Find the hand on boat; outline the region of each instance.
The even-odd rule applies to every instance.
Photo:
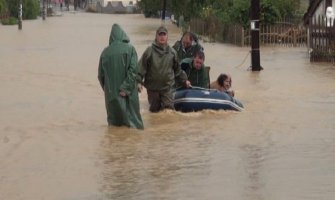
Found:
[[[234,97],[235,93],[234,95],[234,90],[228,90],[227,92],[230,96]]]
[[[185,83],[185,87],[188,88],[192,87],[191,82],[188,80],[186,80]]]

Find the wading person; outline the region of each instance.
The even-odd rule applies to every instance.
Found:
[[[194,53],[193,58],[186,58],[181,61],[181,69],[184,70],[187,75],[188,79],[190,82],[192,86],[200,87],[205,88],[209,88],[209,78],[206,70],[204,64],[205,56],[203,52],[199,50]]]
[[[123,126],[127,126],[132,128],[143,129],[144,127],[140,113],[139,100],[136,81],[137,71],[137,54],[135,48],[129,43],[130,41],[126,34],[118,24],[113,24],[109,40],[109,45],[102,52],[100,58],[98,72],[98,78],[105,95],[105,101],[107,113],[107,117],[108,125]]]
[[[197,37],[191,32],[185,32],[180,40],[175,42],[175,43],[173,46],[173,47],[176,51],[178,55],[179,61],[181,61],[185,58],[192,58],[194,55],[194,53],[200,50],[203,51],[203,47],[199,44]]]
[[[139,62],[138,85],[139,91],[142,91],[142,84],[147,90],[148,98],[149,106],[150,104],[149,110],[152,112],[158,112],[163,109],[174,109],[173,100],[173,94],[175,82],[175,79],[186,87],[190,87],[190,83],[187,79],[186,74],[181,70],[175,50],[168,45],[168,30],[162,26],[157,29],[155,37],[155,41],[145,50]]]

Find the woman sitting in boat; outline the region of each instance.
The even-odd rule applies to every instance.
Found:
[[[181,69],[185,71],[190,82],[192,86],[204,88],[209,88],[209,80],[205,67],[204,63],[205,57],[204,52],[200,50],[199,50],[194,53],[193,58],[186,58],[181,61]]]
[[[231,79],[229,75],[225,74],[220,74],[217,80],[211,84],[211,89],[206,89],[196,88],[176,90],[174,98],[174,106],[177,111],[188,112],[194,112],[206,109],[217,110],[223,109],[224,110],[228,110],[243,111],[243,104],[238,100],[234,96],[234,91],[230,90],[231,84]]]
[[[211,83],[210,85],[210,89],[216,89],[221,92],[224,92],[228,94],[233,97],[234,97],[234,92],[235,91],[231,90],[232,82],[231,76],[227,74],[220,74],[217,79],[217,80]]]

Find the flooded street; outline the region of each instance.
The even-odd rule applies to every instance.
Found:
[[[141,113],[145,127],[145,131],[107,126],[104,97],[97,78],[98,61],[101,52],[108,43],[112,23],[119,23],[127,33],[139,57],[154,38],[155,31],[161,22],[157,19],[146,19],[141,15],[116,15],[79,13],[65,13],[60,17],[23,21],[23,30],[19,31],[17,26],[0,26],[0,200],[220,200],[225,199],[244,200],[332,200],[335,196],[335,65],[310,63],[305,48],[261,47],[261,65],[265,70],[258,73],[246,70],[250,65],[250,47],[241,48],[225,44],[202,43],[206,54],[205,64],[211,66],[211,80],[215,80],[219,73],[225,72],[231,74],[236,97],[244,104],[245,110],[241,112],[217,111],[205,111],[194,113],[185,113],[166,111],[154,114],[149,112],[146,93],[140,94]],[[181,37],[180,29],[168,23],[170,46]]]

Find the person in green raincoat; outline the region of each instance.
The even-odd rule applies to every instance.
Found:
[[[139,129],[144,129],[143,122],[140,113],[140,107],[136,81],[137,71],[137,53],[134,47],[129,43],[130,41],[127,35],[118,24],[113,24],[109,40],[109,45],[102,52],[100,58],[98,72],[98,78],[105,95],[105,102],[107,113],[107,117],[108,125],[121,126],[126,126]]]
[[[175,79],[180,82],[183,86],[188,87],[190,86],[190,82],[187,80],[187,76],[181,69],[178,60],[177,54],[173,48],[169,46],[168,41],[168,33],[167,29],[163,25],[156,30],[155,40],[144,52],[138,64],[139,66],[139,70],[137,79],[138,83],[138,87],[139,91],[142,91],[143,85],[147,89],[148,101],[150,106],[149,109],[152,112],[158,112],[164,109],[174,109],[173,96],[174,87],[175,83]]]

